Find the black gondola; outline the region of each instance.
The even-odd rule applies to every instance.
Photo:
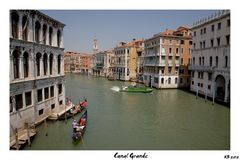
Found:
[[[68,119],[81,112],[82,106],[80,105],[76,105],[78,106],[75,106],[71,109],[66,112],[66,119]],[[65,113],[60,116],[58,116],[58,120],[65,120]]]
[[[83,108],[81,114],[81,115],[78,121],[74,120],[72,128],[73,129],[72,138],[75,140],[81,139],[85,131],[87,123],[87,109],[85,108]]]

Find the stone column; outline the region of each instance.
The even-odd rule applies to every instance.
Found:
[[[225,80],[225,89],[224,102],[227,102],[228,100],[228,94],[229,92],[228,87],[228,83],[229,81],[226,77]]]
[[[64,44],[63,33],[63,29],[61,29],[60,43],[60,48],[64,48]]]
[[[22,39],[22,15],[19,15],[18,29],[18,39]]]
[[[16,111],[16,104],[15,95],[10,95],[12,96],[12,100],[13,112],[14,114]]]
[[[10,31],[9,29],[10,33],[10,38],[14,37],[12,35],[12,17],[10,12],[9,21],[9,27]]]
[[[38,117],[38,105],[37,92],[36,85],[36,81],[34,81],[34,83],[32,91],[32,103],[34,107],[34,110],[33,121],[36,122]]]
[[[64,75],[64,58],[62,57],[63,55],[61,57],[61,69],[60,74],[63,75]]]
[[[24,78],[24,72],[23,59],[23,55],[20,55],[19,60],[19,77],[20,79]]]
[[[10,82],[12,82],[14,78],[13,64],[13,57],[11,54],[10,59],[10,71],[9,69],[10,73],[9,77],[10,75],[9,79],[10,77]]]
[[[54,91],[55,103],[55,107],[58,112],[59,112],[60,109],[59,104],[59,100],[58,87],[58,83],[56,80],[54,86]]]
[[[23,104],[23,108],[27,107],[26,106],[26,101],[25,92],[23,92],[22,97]]]
[[[28,41],[33,42],[33,27],[32,29],[33,25],[32,22],[33,24],[32,19],[32,18],[29,14],[28,19],[28,38],[27,36]]]
[[[42,36],[43,32],[43,26],[41,22],[40,21],[40,25],[39,38],[39,43],[42,44],[43,44],[43,34]]]
[[[57,75],[57,68],[56,70],[57,66],[57,58],[55,54],[53,54],[53,58],[52,71],[52,75],[55,76]]]
[[[48,54],[47,65],[47,76],[50,76],[50,54]]]
[[[32,61],[31,71],[32,75],[34,78],[34,80],[37,76],[37,71],[36,60],[36,56],[33,50],[31,61]]]
[[[40,59],[40,76],[43,76],[44,75],[43,70],[43,55]]]
[[[46,35],[46,45],[50,44],[49,43],[49,26],[47,24]]]
[[[52,46],[55,46],[56,48],[57,44],[57,32],[56,28],[53,27],[53,28],[52,32],[53,30],[52,35]]]
[[[33,78],[34,77],[34,73],[33,73],[35,69],[35,68],[34,64],[35,66],[34,60],[32,56],[32,54],[33,53],[29,52],[29,68],[28,66],[29,72],[29,78]]]

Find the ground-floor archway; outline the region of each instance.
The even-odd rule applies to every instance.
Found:
[[[222,75],[218,75],[215,80],[215,85],[216,83],[215,90],[215,95],[216,93],[215,97],[220,100],[224,101],[225,94],[226,92],[225,83],[226,83],[225,79]]]

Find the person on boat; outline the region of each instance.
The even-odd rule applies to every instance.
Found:
[[[75,119],[72,124],[72,127],[75,132],[78,126],[77,121]]]
[[[73,113],[74,109],[75,108],[71,108],[70,111],[71,115]]]
[[[80,106],[83,107],[87,107],[87,99],[86,99],[82,102],[80,102]]]
[[[80,126],[84,126],[86,122],[86,118],[84,117],[80,119]]]

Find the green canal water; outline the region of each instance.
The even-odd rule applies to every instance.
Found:
[[[24,150],[136,150],[200,150],[230,150],[230,109],[224,106],[218,104],[212,105],[210,101],[205,102],[203,98],[196,99],[193,94],[180,90],[175,89],[163,90],[154,90],[151,94],[137,93],[128,93],[118,92],[111,90],[112,87],[126,85],[130,83],[118,81],[109,81],[103,78],[89,76],[85,76],[73,74],[66,74],[66,96],[71,96],[74,103],[77,103],[81,97],[85,96],[88,100],[88,124],[82,141],[73,142],[71,136],[72,132],[71,125],[73,119],[63,121],[47,122],[48,128],[48,136],[45,136],[44,125],[37,126],[38,132],[30,147],[26,146]],[[79,115],[75,117],[77,119]]]

